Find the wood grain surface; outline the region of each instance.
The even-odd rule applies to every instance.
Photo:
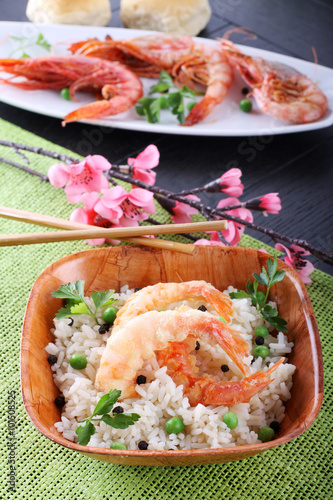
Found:
[[[260,214],[255,217],[256,222],[270,227],[287,235],[305,239],[314,245],[329,252],[333,251],[332,215],[333,201],[332,193],[333,177],[332,159],[333,155],[333,128],[295,134],[267,137],[219,138],[173,136],[121,130],[103,130],[99,127],[75,123],[63,129],[57,119],[42,116],[0,103],[0,116],[5,119],[76,153],[97,154],[105,155],[112,163],[119,163],[137,154],[151,143],[156,144],[161,152],[161,160],[157,169],[159,186],[174,190],[199,186],[219,176],[226,170],[232,167],[242,168],[245,190],[242,200],[272,192],[280,192],[283,209],[279,215],[265,218]],[[200,36],[211,38],[222,36],[228,29],[239,26],[246,26],[257,34],[257,40],[244,41],[239,37],[232,40],[253,46],[313,61],[312,46],[316,51],[319,63],[333,68],[333,6],[331,0],[210,0],[213,12],[210,22]],[[0,20],[27,21],[25,14],[26,0],[13,0],[1,3]],[[119,13],[119,0],[112,0],[112,16],[110,27],[123,27]],[[316,267],[332,274],[332,267],[311,258]],[[203,195],[201,199],[213,205],[220,199],[218,195]],[[271,239],[252,231],[246,232],[271,245]]]
[[[316,418],[321,406],[323,394],[323,368],[319,334],[311,303],[305,287],[296,273],[279,259],[279,269],[286,269],[285,279],[271,288],[269,298],[277,302],[279,312],[288,322],[288,341],[296,344],[287,360],[296,366],[290,400],[286,404],[286,415],[276,439],[266,443],[217,449],[172,451],[111,450],[79,445],[66,440],[53,426],[60,418],[60,411],[53,403],[59,392],[55,385],[45,349],[46,345],[53,340],[50,332],[55,314],[62,304],[62,300],[54,298],[51,293],[63,284],[80,279],[85,280],[85,291],[89,296],[92,292],[113,288],[117,291],[126,283],[131,288],[147,286],[160,282],[178,282],[202,279],[223,290],[231,284],[237,288],[244,289],[253,272],[260,272],[268,257],[266,253],[247,248],[223,247],[200,247],[196,257],[169,251],[135,247],[120,247],[89,250],[66,256],[45,269],[32,288],[26,311],[22,332],[21,351],[21,376],[22,394],[25,408],[34,425],[48,438],[70,449],[78,451],[96,459],[118,464],[163,466],[220,463],[238,460],[254,455],[289,441],[304,432]]]

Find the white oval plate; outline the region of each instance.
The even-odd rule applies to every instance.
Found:
[[[196,136],[260,136],[300,132],[328,127],[333,124],[333,69],[291,57],[255,48],[240,45],[241,50],[252,56],[259,56],[268,60],[284,63],[315,80],[328,98],[329,108],[325,116],[319,121],[307,124],[290,124],[261,113],[254,102],[252,113],[244,113],[239,108],[239,103],[242,98],[241,89],[245,86],[240,76],[235,74],[235,79],[225,100],[214,109],[212,113],[201,122],[191,127],[184,127],[179,125],[176,118],[168,112],[162,112],[161,123],[151,124],[137,114],[134,108],[127,112],[111,117],[95,120],[80,120],[84,123],[106,127],[149,132]],[[147,31],[116,28],[61,25],[37,25],[30,23],[0,22],[0,58],[7,58],[19,43],[10,36],[25,37],[34,42],[41,32],[47,41],[55,47],[56,53],[66,53],[66,44],[92,37],[103,39],[108,33],[115,39],[125,39],[152,33]],[[93,100],[82,93],[80,103],[64,100],[57,91],[27,91],[0,83],[0,100],[6,103],[22,109],[61,119],[68,113]],[[25,50],[31,56],[49,55],[46,51],[35,44]],[[152,79],[142,79],[145,92],[156,82]],[[208,39],[198,38],[199,41],[212,45],[218,42]],[[20,57],[20,51],[16,51],[11,57]],[[0,73],[0,78],[9,74]]]

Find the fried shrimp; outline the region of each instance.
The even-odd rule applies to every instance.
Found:
[[[161,366],[166,366],[168,373],[177,385],[183,385],[184,395],[188,397],[191,406],[195,406],[200,403],[207,406],[213,404],[231,406],[238,403],[245,403],[249,402],[251,398],[265,388],[272,381],[269,377],[285,359],[282,358],[270,368],[266,371],[261,370],[238,381],[226,381],[218,382],[210,376],[200,377],[196,374],[195,357],[190,355],[190,349],[186,342],[170,342],[166,348],[158,352],[158,361]]]
[[[130,296],[123,308],[119,312],[115,321],[113,330],[113,334],[129,320],[146,312],[154,310],[161,310],[175,302],[192,299],[200,299],[208,302],[219,315],[224,317],[228,322],[232,313],[232,303],[228,296],[218,290],[210,284],[204,281],[191,281],[180,283],[159,283],[155,285],[148,286]]]
[[[246,83],[253,88],[252,93],[256,100],[259,107],[262,112],[283,120],[293,123],[300,123],[302,124],[316,121],[323,117],[327,109],[327,99],[325,95],[313,81],[304,75],[299,73],[295,69],[283,64],[271,62],[261,58],[248,56],[242,52],[229,40],[222,39],[221,44],[223,51],[229,62],[241,75]]]
[[[156,351],[160,351],[168,347],[169,342],[181,342],[190,336],[195,336],[203,341],[213,345],[217,344],[222,348],[244,375],[249,374],[249,368],[242,358],[249,355],[249,343],[242,338],[242,334],[232,329],[208,312],[204,313],[197,310],[189,309],[185,311],[151,311],[136,315],[110,336],[103,352],[99,370],[98,370],[95,383],[100,390],[105,392],[115,388],[122,391],[121,398],[131,397],[135,395],[135,382],[138,370],[142,368],[144,361],[154,357]]]

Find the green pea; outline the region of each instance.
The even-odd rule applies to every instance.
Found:
[[[223,421],[230,429],[234,429],[237,427],[238,423],[238,418],[236,414],[232,412],[227,412],[223,417]]]
[[[177,434],[183,432],[185,427],[182,419],[178,417],[171,417],[165,424],[165,429],[168,434],[173,434],[173,433]]]
[[[123,450],[127,449],[125,445],[123,443],[117,442],[115,442],[111,444],[110,448],[113,449],[121,449]]]
[[[264,304],[266,297],[266,296],[263,292],[259,291],[256,293],[256,297],[259,304]]]
[[[70,358],[70,366],[75,369],[81,370],[85,368],[87,365],[87,360],[85,356],[79,353],[74,353]]]
[[[261,326],[257,327],[255,332],[257,336],[264,337],[262,338],[267,338],[269,334],[269,330],[264,326]]]
[[[104,321],[110,325],[112,325],[113,324],[115,320],[117,315],[118,309],[112,306],[111,307],[107,307],[104,311],[102,316]]]
[[[258,346],[253,349],[253,354],[256,358],[260,357],[264,358],[270,355],[270,350],[267,346],[263,345],[260,346]]]
[[[217,318],[224,323],[227,323],[226,319],[224,317],[220,316]]]
[[[241,110],[244,112],[248,113],[249,112],[252,110],[252,102],[248,99],[245,99],[241,100],[239,105]]]
[[[61,97],[65,99],[66,100],[71,100],[69,89],[70,88],[63,88],[61,91]]]
[[[258,435],[259,440],[260,440],[263,442],[267,442],[273,440],[275,436],[275,432],[274,431],[271,427],[265,426],[259,430]]]

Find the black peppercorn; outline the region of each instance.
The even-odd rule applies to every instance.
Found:
[[[228,365],[224,364],[221,366],[222,373],[223,372],[225,373],[229,371],[229,369]]]
[[[146,382],[146,377],[143,375],[139,375],[137,378],[136,382],[138,385],[145,384]]]
[[[199,310],[203,312],[207,311],[207,308],[203,305],[202,305],[198,307],[198,311]]]
[[[279,432],[280,428],[280,425],[278,421],[272,421],[269,426],[273,429],[275,433]]]
[[[147,450],[148,446],[148,443],[145,441],[140,441],[138,444],[138,448],[141,450]]]
[[[102,324],[99,328],[99,330],[98,330],[100,334],[105,334],[109,330],[110,326],[108,323],[106,323]]]
[[[119,406],[115,406],[117,407],[113,408],[112,412],[117,414],[124,413],[124,411],[123,407]]]
[[[63,396],[60,396],[56,397],[54,401],[56,406],[59,408],[62,408],[65,404],[66,402],[64,397]]]
[[[252,365],[255,361],[256,359],[257,358],[253,357],[250,364]]]
[[[241,91],[243,95],[247,95],[249,93],[249,89],[245,87],[241,89],[243,90]]]
[[[70,326],[72,326],[74,322],[73,318],[71,317],[66,318],[70,321],[68,324]]]
[[[199,350],[200,348],[200,344],[197,340],[196,343],[195,350]]]
[[[138,287],[134,289],[134,292],[137,292],[141,290],[143,288]]]
[[[53,355],[49,355],[51,356],[48,356],[47,360],[51,366],[52,365],[55,364],[57,361],[57,356]]]
[[[259,336],[258,335],[255,339],[255,344],[258,345],[263,345],[265,340],[263,337]]]

